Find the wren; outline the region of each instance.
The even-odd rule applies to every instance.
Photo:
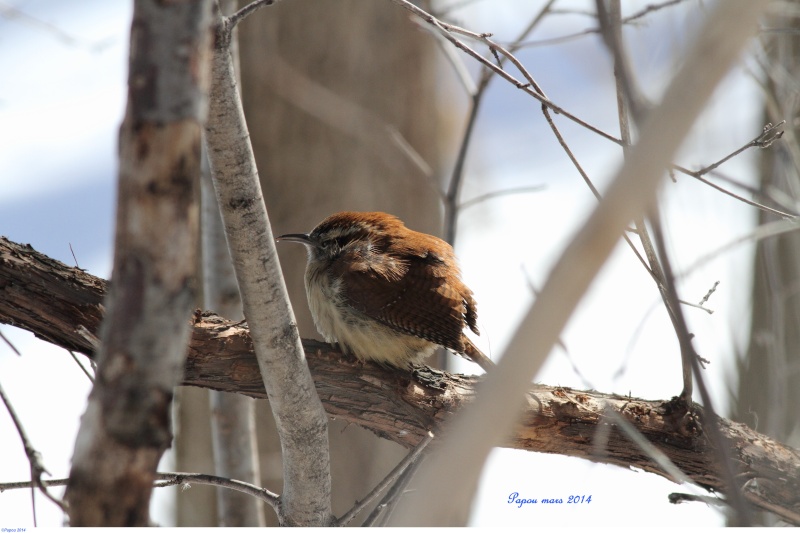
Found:
[[[316,327],[325,340],[360,359],[401,368],[419,364],[439,346],[466,356],[488,371],[495,364],[462,333],[467,327],[477,335],[477,307],[472,292],[463,282],[452,247],[437,237],[408,229],[398,217],[380,212],[341,212],[329,216],[307,234],[288,234],[278,237],[279,241],[299,242],[306,246],[308,254],[305,283],[309,306]]]

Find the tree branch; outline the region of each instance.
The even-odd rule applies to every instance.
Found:
[[[243,313],[252,328],[254,347],[281,443],[284,486],[278,519],[282,525],[325,526],[331,522],[331,486],[327,420],[308,369],[278,259],[275,243],[265,205],[236,80],[230,49],[232,27],[227,19],[219,18],[213,55],[209,109],[205,132],[214,185],[242,302]]]
[[[675,401],[647,401],[630,397],[536,385],[530,388],[536,401],[526,409],[524,417],[504,446],[534,451],[572,456],[625,467],[633,466],[671,479],[665,470],[631,444],[611,415],[605,414],[607,408],[624,418],[698,485],[722,493],[726,490],[718,469],[715,453],[706,437],[703,407],[692,405],[698,423]],[[427,435],[473,400],[480,378],[446,373],[423,367],[412,372],[385,369],[344,356],[327,344],[304,339],[304,349],[318,393],[329,416],[360,425],[383,437],[407,447],[417,446]],[[96,332],[102,317],[100,304],[107,282],[78,269],[61,264],[25,246],[0,238],[0,322],[26,329],[54,344],[90,355],[94,350],[91,342],[75,332],[80,329]],[[243,394],[256,398],[267,398],[246,324],[230,322],[212,313],[196,313],[182,384]],[[733,461],[742,472],[737,481],[748,490],[748,499],[760,508],[776,512],[784,519],[800,526],[795,518],[800,515],[800,453],[742,425],[719,418],[719,428],[732,449]],[[597,449],[597,428],[609,426],[606,445]],[[757,485],[759,493],[749,490]]]

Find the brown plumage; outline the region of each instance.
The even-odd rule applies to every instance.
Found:
[[[476,303],[469,288],[462,282],[454,253],[450,245],[436,237],[408,229],[397,217],[379,212],[341,212],[328,217],[309,234],[282,235],[279,239],[300,242],[307,246],[309,255],[306,277],[306,287],[313,318],[318,329],[328,342],[337,342],[343,350],[362,358],[401,367],[421,361],[439,345],[462,354],[469,351],[473,359],[483,359],[482,366],[492,364],[462,333],[466,326],[478,335]]]

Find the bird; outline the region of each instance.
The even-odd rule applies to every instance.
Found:
[[[307,249],[305,285],[309,307],[316,327],[325,340],[361,360],[398,368],[409,368],[419,364],[441,346],[472,360],[488,372],[495,365],[463,332],[467,328],[478,336],[477,306],[471,290],[463,283],[453,248],[440,238],[408,229],[398,217],[382,212],[361,212],[347,211],[333,214],[322,221],[309,233],[295,233],[278,236],[277,241],[302,243]]]

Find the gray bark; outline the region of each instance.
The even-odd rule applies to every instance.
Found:
[[[251,328],[255,351],[281,441],[284,479],[279,520],[284,525],[325,526],[331,522],[331,494],[327,426],[327,419],[313,384],[304,355],[275,250],[275,243],[263,198],[237,86],[230,49],[230,26],[224,19],[217,30],[212,72],[211,96],[206,136],[214,184],[242,301],[244,314]]]
[[[255,420],[255,402],[249,398],[217,391],[209,391],[210,413],[214,468],[216,475],[247,482],[257,486],[261,483]],[[203,308],[216,309],[218,313],[233,320],[243,320],[240,298],[209,168],[204,166],[201,187],[202,268],[203,274]],[[262,527],[266,525],[263,501],[243,493],[218,487],[216,491],[217,501],[217,524],[226,527]],[[230,46],[234,66],[238,65],[238,32],[234,29]],[[220,3],[223,14],[228,15],[236,12],[237,0],[226,0]]]
[[[255,424],[255,402],[250,398],[218,391],[209,391],[215,475],[247,482],[257,486],[261,483]],[[236,321],[243,319],[241,303],[210,174],[204,173],[201,185],[202,221],[203,279],[204,309],[218,309],[220,314]],[[266,525],[263,501],[240,492],[217,488],[217,507],[218,525],[229,527],[261,527]]]
[[[107,312],[100,333],[97,377],[78,433],[66,496],[71,526],[146,526],[153,478],[159,460],[171,441],[170,413],[173,390],[181,376],[190,330],[188,321],[195,298],[195,268],[198,219],[196,188],[200,165],[200,138],[206,113],[210,60],[211,1],[162,3],[154,0],[136,0],[132,22],[128,104],[120,135],[120,167],[113,282],[105,305]]]

